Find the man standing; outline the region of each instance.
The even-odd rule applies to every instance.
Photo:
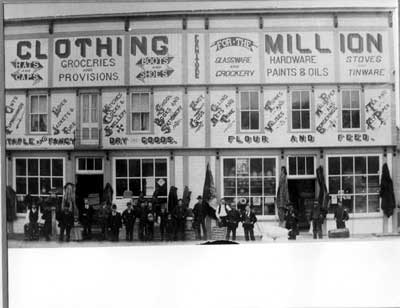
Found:
[[[234,207],[236,207],[235,202],[232,202],[230,207],[228,211],[226,220],[227,226],[226,240],[229,240],[231,231],[232,233],[232,240],[235,241],[236,239],[236,232],[238,225],[239,222],[241,218],[240,216],[240,212]]]
[[[312,220],[313,234],[313,238],[315,239],[319,238],[322,239],[322,226],[324,219],[324,212],[321,208],[318,202],[319,201],[314,201],[313,208],[312,208],[310,220]]]
[[[161,206],[160,213],[158,214],[159,220],[159,225],[161,237],[161,241],[163,241],[166,239],[167,233],[167,225],[168,215],[166,208],[166,203],[163,203]]]
[[[84,201],[84,205],[82,209],[81,207],[80,214],[80,221],[83,227],[83,239],[90,239],[91,237],[91,228],[93,217],[93,209],[91,205],[89,203],[89,199],[85,198]]]
[[[110,229],[111,233],[111,240],[114,241],[119,241],[119,233],[121,226],[122,228],[122,222],[121,215],[118,211],[117,213],[117,208],[115,204],[113,204],[111,213],[109,216],[108,225]]]
[[[106,240],[107,236],[108,220],[108,218],[110,214],[110,204],[104,202],[99,210],[98,215],[100,225],[101,229],[102,236],[102,240]]]
[[[139,201],[140,207],[138,210],[139,224],[138,236],[140,241],[145,241],[147,237],[146,231],[147,219],[147,212],[146,205],[145,201]]]
[[[250,209],[250,205],[248,203],[245,208],[245,211],[242,216],[242,223],[244,230],[245,236],[245,240],[249,242],[249,236],[252,241],[256,240],[255,239],[254,234],[254,225],[257,220],[255,213]]]
[[[338,200],[338,205],[334,212],[334,218],[336,221],[336,225],[337,229],[341,229],[346,228],[345,221],[347,221],[349,218],[348,212],[347,212],[346,208],[343,207],[343,204],[341,199]]]
[[[132,207],[132,203],[130,201],[127,203],[127,207],[122,214],[122,220],[126,230],[126,241],[133,241],[133,233],[135,218],[134,212]]]
[[[296,237],[298,233],[298,221],[297,216],[295,212],[292,204],[290,204],[286,213],[285,218],[285,228],[289,230],[289,239],[292,240],[296,240]]]
[[[228,212],[227,206],[225,200],[226,199],[221,199],[219,204],[216,210],[216,214],[215,212],[217,218],[219,227],[225,227],[226,225],[227,212]]]
[[[70,240],[70,233],[74,223],[74,216],[69,206],[65,205],[62,211],[58,215],[57,220],[59,221],[60,233],[59,240],[62,241],[64,240],[64,231],[66,234],[66,241],[69,242]]]
[[[202,239],[201,234],[201,230],[199,229],[202,229],[204,241],[205,240],[207,239],[207,233],[205,223],[206,214],[205,210],[205,206],[203,202],[202,196],[199,195],[197,198],[198,202],[194,205],[193,211],[194,217],[193,222],[193,226],[195,230],[197,240],[201,240]]]
[[[55,208],[57,209],[58,201],[56,194],[56,189],[52,189],[49,191],[50,195],[47,200],[43,203],[41,211],[42,213],[42,218],[44,221],[43,232],[46,239],[46,241],[50,241],[50,237],[52,233],[52,209]]]
[[[28,227],[29,235],[29,240],[39,240],[38,220],[38,212],[37,207],[35,203],[33,203],[31,208],[29,212],[29,229]]]
[[[153,208],[153,203],[149,200],[147,203],[147,212],[146,231],[146,236],[148,241],[153,241],[154,237],[154,228],[155,216],[155,212]]]
[[[173,211],[173,216],[175,223],[175,230],[174,239],[177,240],[182,240],[182,242],[185,238],[185,234],[186,214],[186,210],[183,206],[183,200],[179,198],[177,206]]]

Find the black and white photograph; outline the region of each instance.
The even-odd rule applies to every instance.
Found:
[[[229,249],[220,259],[233,263],[239,254],[244,263],[237,263],[235,271],[244,274],[247,264],[265,255],[262,266],[268,267],[279,249],[295,249],[290,255],[296,255],[296,249],[335,249],[341,262],[327,261],[325,268],[336,264],[339,273],[342,265],[351,270],[351,246],[365,245],[400,261],[400,197],[399,16],[397,0],[318,1],[314,0],[249,1],[163,0],[139,1],[1,1],[1,8],[1,114],[1,172],[3,244],[3,279],[24,281],[22,268],[29,266],[30,256],[43,251],[50,254],[73,253],[78,259],[86,252],[130,253],[138,258],[147,251],[161,251],[158,256],[188,252],[215,253],[216,265],[220,249]],[[366,307],[368,303],[302,302],[283,302],[282,306],[323,307]],[[214,278],[225,284],[244,282],[243,289],[257,282],[235,281],[214,269]],[[14,297],[3,287],[9,307],[24,307],[18,293]],[[396,291],[382,307],[400,307],[400,291]],[[267,307],[239,301],[226,307]],[[89,266],[113,266],[92,258]],[[289,274],[276,283],[283,285],[292,285]],[[336,283],[341,284],[351,274],[347,269]],[[89,277],[94,285],[96,277],[81,275],[78,269],[74,278]],[[297,257],[295,262],[311,262],[308,258]],[[74,269],[67,259],[61,267]],[[393,267],[393,276],[399,277],[400,269]],[[340,298],[340,291],[331,291],[331,296]],[[48,307],[37,301],[32,307]],[[16,265],[15,261],[23,257],[27,260]],[[252,259],[252,248],[260,252]],[[156,293],[157,283],[148,285]],[[154,302],[154,307],[170,306]],[[389,289],[397,284],[388,280]],[[40,290],[39,281],[31,286]],[[182,302],[173,307],[186,307]]]

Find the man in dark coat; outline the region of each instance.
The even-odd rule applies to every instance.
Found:
[[[146,233],[147,217],[147,210],[145,201],[139,201],[139,206],[140,206],[138,210],[139,225],[138,236],[140,241],[145,241],[147,237]]]
[[[289,240],[296,240],[296,237],[298,233],[298,222],[297,213],[295,212],[292,204],[290,204],[286,213],[285,218],[285,228],[289,230],[290,230],[288,236],[289,234]]]
[[[177,205],[173,211],[172,215],[175,223],[175,229],[174,240],[178,240],[183,241],[185,238],[185,229],[186,219],[187,215],[186,210],[183,205],[183,200],[179,199]]]
[[[322,225],[325,218],[325,214],[324,211],[319,204],[318,201],[314,201],[310,216],[310,220],[312,221],[313,231],[313,238],[315,239],[319,238],[322,239]]]
[[[347,211],[343,206],[342,200],[338,200],[338,205],[334,212],[334,218],[336,221],[336,227],[337,229],[341,229],[346,228],[345,221],[347,221],[349,219],[349,215]]]
[[[37,240],[39,239],[38,220],[38,212],[37,207],[35,203],[33,203],[31,208],[29,212],[29,229],[28,227],[29,233],[29,240]]]
[[[66,205],[61,212],[58,213],[57,217],[58,223],[59,221],[60,233],[59,240],[62,241],[64,240],[64,231],[66,235],[66,241],[69,242],[70,240],[70,233],[74,223],[74,217],[73,213],[68,205]]]
[[[122,220],[126,230],[126,241],[133,241],[133,233],[135,218],[136,218],[132,207],[132,203],[129,201],[127,204],[127,209],[124,210],[122,214]]]
[[[232,202],[230,207],[228,207],[228,211],[226,220],[227,230],[226,236],[226,240],[230,240],[230,235],[232,232],[232,240],[235,241],[236,239],[236,231],[239,223],[241,219],[241,215],[239,211],[236,208],[236,206],[234,202]]]
[[[118,211],[117,213],[117,208],[115,204],[112,205],[112,210],[109,216],[108,221],[108,226],[110,230],[111,238],[112,241],[119,241],[119,233],[120,229],[122,226],[122,220],[121,215]]]
[[[106,240],[107,236],[108,222],[108,218],[110,214],[111,210],[111,204],[104,202],[98,212],[98,216],[99,222],[101,228],[102,240]]]
[[[197,240],[201,240],[202,239],[201,234],[201,230],[199,229],[202,229],[204,241],[205,240],[207,239],[207,232],[205,222],[206,214],[205,205],[203,202],[202,196],[199,195],[197,198],[198,202],[194,205],[193,212],[194,217],[193,220],[193,226],[196,234],[196,238]]]
[[[256,240],[255,239],[254,234],[254,225],[257,221],[256,215],[255,214],[251,209],[249,204],[247,204],[245,208],[245,210],[242,216],[242,223],[244,230],[245,236],[245,240],[249,242],[249,236],[252,241]]]
[[[167,212],[166,229],[166,239],[167,241],[171,241],[174,239],[175,227],[175,222],[172,216],[172,214],[168,213]]]
[[[156,214],[154,209],[153,207],[153,203],[149,200],[147,203],[146,229],[146,240],[151,241],[154,239],[154,226]]]
[[[161,205],[160,213],[158,215],[159,225],[161,237],[161,241],[163,241],[166,239],[167,227],[168,213],[166,209],[166,205],[165,203]]]
[[[89,199],[85,198],[83,207],[80,209],[79,218],[81,223],[83,227],[83,238],[86,239],[90,239],[91,237],[91,228],[93,220],[93,212],[94,212],[93,208],[89,203]]]
[[[391,180],[389,169],[387,163],[384,163],[382,167],[382,172],[380,190],[379,194],[381,198],[381,208],[384,214],[388,217],[392,216],[396,205],[392,178]]]

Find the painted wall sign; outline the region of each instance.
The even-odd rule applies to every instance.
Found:
[[[188,84],[194,84],[205,83],[205,51],[204,34],[200,33],[188,33],[187,53],[188,61],[187,71],[188,75]]]
[[[333,131],[333,132],[337,130],[337,116],[338,112],[337,99],[337,90],[333,88],[329,89],[315,89],[315,105],[316,131],[320,134],[326,134]]]
[[[124,59],[123,36],[89,36],[84,37],[58,38],[54,40],[54,62],[53,83],[55,87],[76,86],[80,86],[84,85],[91,86],[114,85],[120,85],[124,83]]]
[[[264,34],[265,46],[265,77],[266,82],[275,83],[302,82],[330,82],[335,80],[334,65],[334,39],[333,32],[269,32]]]
[[[182,82],[182,66],[181,43],[181,34],[153,34],[139,35],[130,36],[130,81],[132,85],[155,84],[177,84]]]
[[[280,128],[284,128],[286,131],[287,119],[287,103],[286,105],[287,95],[286,90],[268,90],[264,91],[264,103],[263,107],[264,113],[264,129],[267,134],[273,134],[280,130]]]
[[[340,81],[345,82],[382,82],[391,81],[392,77],[392,72],[390,68],[389,54],[390,46],[387,31],[356,31],[352,32],[348,31],[341,31],[339,34],[339,53]]]
[[[126,129],[126,117],[127,113],[126,106],[126,94],[122,91],[118,92],[106,92],[104,96],[104,101],[102,111],[102,117],[104,136],[107,138],[116,135],[123,135]]]
[[[5,40],[5,76],[6,88],[27,88],[48,87],[48,39],[25,39],[23,40]]]
[[[26,98],[25,94],[13,94],[11,95],[6,95],[6,104],[5,108],[6,118],[6,127],[5,127],[7,138],[10,135],[17,136],[21,136],[25,134],[25,104]]]
[[[238,82],[243,83],[250,83],[259,82],[259,50],[258,33],[210,33],[210,78],[211,82],[218,83],[234,83]]]
[[[206,97],[206,91],[198,91],[188,91],[188,125],[189,129],[188,134],[188,138],[189,146],[196,147],[205,146],[205,125]]]
[[[51,129],[54,136],[61,137],[65,137],[74,138],[74,134],[76,129],[76,94],[71,92],[72,93],[54,93],[51,98],[52,102],[51,113],[51,121],[52,125]]]

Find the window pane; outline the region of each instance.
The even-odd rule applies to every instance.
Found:
[[[158,176],[167,176],[167,163],[165,159],[156,159],[155,162],[155,175]]]
[[[250,108],[249,97],[249,93],[247,92],[241,92],[241,110],[249,110]]]
[[[132,113],[132,131],[140,131],[141,129],[141,114],[139,113]]]
[[[242,110],[241,115],[241,129],[246,130],[250,129],[249,116],[249,112],[245,111],[244,113]]]
[[[347,111],[343,110],[342,113],[342,127],[345,128],[351,128],[351,115],[350,111]]]
[[[275,176],[276,169],[275,164],[275,159],[273,158],[265,158],[264,161],[264,175],[267,176]]]
[[[371,174],[378,174],[379,172],[379,157],[375,156],[372,156],[368,157],[368,173]]]
[[[43,176],[50,176],[50,159],[40,159],[40,175]]]
[[[144,131],[148,131],[149,129],[149,113],[142,113],[141,116],[141,125],[142,123],[141,130]]]
[[[350,92],[348,91],[343,91],[342,98],[342,108],[345,109],[349,109],[350,107]]]
[[[27,193],[26,190],[26,178],[18,177],[16,177],[16,192],[17,194],[21,194],[25,195]]]
[[[51,182],[50,177],[46,177],[44,178],[40,178],[40,191],[44,191],[43,190],[47,192],[52,188],[51,186]]]
[[[353,177],[351,176],[343,176],[342,179],[342,187],[344,191],[344,194],[350,194],[354,192],[353,185]]]
[[[353,174],[353,169],[354,171],[353,164],[353,157],[342,157],[342,174]]]
[[[249,194],[249,179],[247,178],[238,178],[237,182],[238,194],[240,196],[248,196]]]
[[[88,158],[87,161],[87,170],[94,170],[94,160],[92,158]]]
[[[130,159],[129,162],[129,177],[140,177],[140,160],[138,159]]]
[[[307,175],[313,175],[314,173],[314,158],[312,157],[307,157],[306,160]]]
[[[32,176],[37,175],[38,175],[38,159],[28,159],[28,175]]]
[[[299,91],[296,91],[292,92],[292,109],[300,109],[300,93]]]
[[[368,193],[379,193],[380,189],[379,178],[379,176],[368,176]]]
[[[52,162],[52,175],[55,176],[63,176],[63,160],[61,159],[53,159]]]
[[[143,177],[147,177],[154,176],[153,165],[153,159],[146,159],[142,160],[142,175]]]
[[[300,111],[293,111],[292,114],[292,128],[295,129],[299,129],[301,128],[300,121]]]
[[[132,111],[136,111],[137,109],[135,108],[139,108],[140,100],[140,94],[132,94],[131,109]]]
[[[78,161],[78,170],[86,170],[86,165],[85,167],[86,159],[84,158],[79,158]]]
[[[329,170],[329,174],[331,175],[336,174],[340,174],[340,158],[338,157],[329,157],[328,162]]]
[[[91,136],[92,138],[90,139],[97,140],[99,139],[99,132],[98,128],[91,128],[91,132],[92,136]]]
[[[155,182],[156,184],[156,189],[158,189],[159,193],[159,195],[163,196],[167,196],[168,192],[167,191],[168,187],[167,182],[167,178],[156,178]]]
[[[223,160],[224,172],[224,176],[235,176],[236,174],[235,163],[235,159],[225,159]]]
[[[357,91],[351,91],[351,108],[353,108],[354,110],[354,108],[358,109],[359,107],[359,92]]]
[[[47,96],[40,96],[39,99],[39,113],[46,114],[47,114]]]
[[[352,128],[360,128],[360,112],[357,110],[353,111],[351,111],[352,121]]]
[[[82,128],[82,139],[84,140],[88,140],[89,138],[89,128]]]
[[[298,169],[298,175],[304,175],[305,173],[305,157],[297,157]]]
[[[129,190],[133,192],[131,193],[135,196],[139,196],[140,194],[141,189],[140,184],[140,179],[130,179],[129,182]]]
[[[367,200],[365,195],[361,195],[363,196],[356,196],[355,199],[355,212],[358,213],[366,213],[367,211]]]
[[[123,159],[117,159],[116,162],[116,177],[126,177],[127,175],[127,160]]]
[[[251,110],[257,110],[258,112],[259,108],[258,97],[258,92],[250,92],[250,106]]]
[[[37,115],[32,115],[31,118],[31,132],[38,132],[39,130],[39,116]]]
[[[270,202],[270,199],[264,198],[264,215],[275,215],[275,206],[274,202]]]
[[[100,158],[96,158],[95,161],[95,170],[102,170],[102,159]]]
[[[304,109],[309,109],[309,100],[310,102],[309,95],[309,91],[301,91],[301,108]]]
[[[16,159],[16,175],[26,175],[26,160],[24,159]]]
[[[84,123],[88,123],[89,121],[89,95],[83,95],[82,98],[82,122]]]
[[[36,177],[32,178],[28,178],[28,194],[35,195],[37,195],[39,193],[38,188],[38,178]]]
[[[250,166],[251,176],[261,176],[262,174],[262,159],[250,159]]]
[[[295,175],[297,174],[296,161],[296,157],[289,157],[289,174],[291,175]]]
[[[255,214],[258,215],[262,215],[262,198],[260,197],[254,197],[250,198],[251,205]]]
[[[116,179],[116,196],[123,196],[124,191],[128,190],[127,189],[127,180],[125,179]]]
[[[257,111],[250,112],[250,119],[251,123],[250,128],[253,129],[259,129],[259,113],[258,111]]]
[[[237,166],[237,173],[238,177],[239,175],[244,176],[248,176],[249,174],[249,159],[247,158],[239,158],[236,160]]]
[[[329,193],[332,194],[338,194],[338,193],[340,189],[340,177],[332,177],[330,176],[328,180],[329,182]]]
[[[274,196],[276,191],[276,183],[275,178],[264,178],[264,195],[269,196]]]
[[[39,131],[42,132],[46,132],[47,130],[47,115],[39,115]]]
[[[142,190],[146,196],[152,196],[155,190],[155,185],[154,178],[142,178]]]
[[[378,195],[369,195],[368,198],[368,212],[380,212],[379,197]]]
[[[250,183],[251,185],[251,195],[260,196],[262,195],[262,178],[252,178]]]
[[[98,111],[97,109],[93,109],[92,107],[91,112],[91,123],[97,123],[98,121]]]
[[[367,186],[366,176],[356,176],[355,179],[355,192],[358,193],[366,193],[366,184]]]
[[[358,174],[366,174],[366,157],[355,157],[355,173]]]
[[[310,127],[310,113],[308,111],[304,111],[302,112],[301,113],[302,118],[301,121],[302,129],[309,129]]]
[[[52,178],[52,187],[53,187],[59,190],[62,190],[63,186],[63,179],[61,178]]]
[[[224,178],[224,195],[227,196],[235,196],[236,194],[236,180],[233,178]]]
[[[347,209],[349,213],[353,213],[354,209],[353,206],[354,208],[353,199],[354,201],[354,196],[344,196],[343,201],[343,206]]]
[[[33,113],[37,114],[39,111],[39,107],[38,96],[31,96],[31,113]]]

